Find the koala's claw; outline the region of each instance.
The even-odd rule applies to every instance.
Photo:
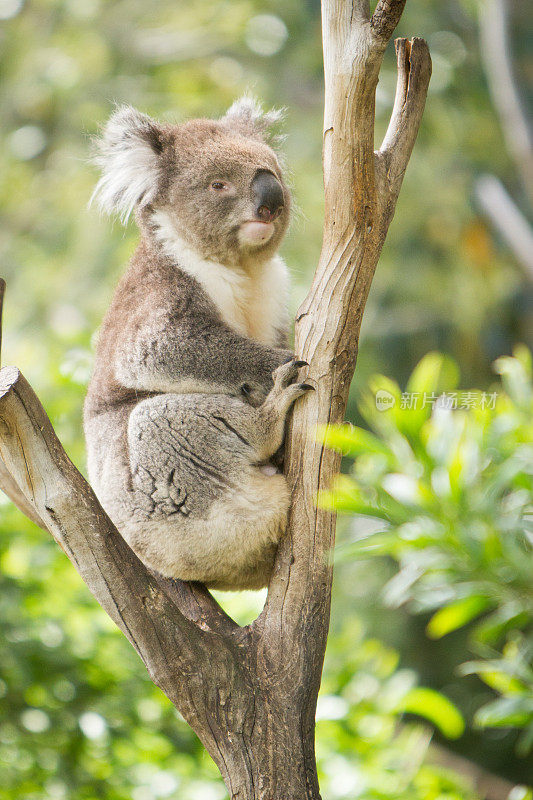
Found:
[[[292,358],[288,363],[283,364],[274,371],[273,375],[274,385],[276,389],[281,390],[286,388],[294,382],[297,378],[299,369],[304,366],[308,366],[306,362]]]
[[[293,383],[283,389],[281,393],[281,403],[288,409],[301,397],[306,395],[310,390],[314,390],[315,387],[310,384],[303,382],[305,383]]]
[[[305,395],[311,390],[315,388],[311,383],[296,381],[300,367],[301,361],[294,359],[290,363],[280,366],[273,374],[274,382],[274,386],[266,401],[267,406],[274,407],[284,416],[297,399]]]

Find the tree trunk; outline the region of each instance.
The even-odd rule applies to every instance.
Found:
[[[313,284],[296,320],[296,353],[307,360],[318,390],[297,405],[287,439],[287,476],[293,491],[289,530],[280,545],[263,613],[250,625],[242,628],[227,616],[203,586],[167,580],[147,569],[126,544],[100,506],[92,490],[67,457],[36,395],[15,367],[0,370],[0,456],[6,469],[0,469],[0,484],[19,507],[55,537],[96,598],[136,648],[154,681],[169,697],[199,737],[221,770],[232,800],[319,800],[314,748],[315,712],[328,629],[332,572],[331,565],[335,521],[333,515],[315,508],[316,491],[327,486],[339,467],[339,456],[323,448],[315,439],[316,424],[342,421],[356,358],[358,336],[365,303],[421,119],[432,65],[424,40],[397,40],[398,82],[391,122],[380,151],[374,153],[374,111],[375,91],[383,53],[401,15],[406,0],[379,0],[371,17],[367,0],[322,0],[325,76],[324,175],[326,204],[323,248]]]

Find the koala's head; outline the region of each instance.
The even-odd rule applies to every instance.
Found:
[[[93,195],[103,210],[119,213],[124,222],[135,209],[142,228],[155,234],[163,218],[168,232],[168,227],[205,258],[238,264],[251,257],[270,256],[278,247],[288,225],[290,198],[276,155],[267,142],[269,127],[279,119],[279,112],[263,113],[255,101],[245,98],[233,105],[220,120],[197,119],[178,125],[161,124],[130,107],[120,107],[109,120],[99,141],[97,161],[103,173]]]

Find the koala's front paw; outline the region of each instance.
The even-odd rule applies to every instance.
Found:
[[[282,444],[283,440],[286,420],[289,410],[297,399],[301,397],[315,387],[306,382],[300,382],[299,370],[303,367],[308,367],[307,363],[301,360],[291,359],[291,361],[278,367],[273,374],[274,385],[264,403],[258,411],[258,417],[262,422],[263,427],[268,433],[262,457],[270,459]]]
[[[295,364],[303,365],[303,362],[297,362],[292,351],[279,348],[273,348],[266,354],[266,358],[257,364],[253,375],[240,385],[240,396],[248,403],[254,407],[260,406],[273,389],[275,377],[279,370],[288,375],[286,385],[295,379],[298,369]]]

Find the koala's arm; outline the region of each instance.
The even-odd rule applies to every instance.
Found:
[[[243,383],[248,383],[253,394],[266,395],[272,386],[272,372],[293,356],[289,349],[269,347],[237,333],[220,321],[210,316],[192,318],[188,317],[173,324],[170,318],[164,325],[133,327],[116,350],[115,373],[120,383],[130,389],[148,391],[186,393],[198,392],[239,394]]]

